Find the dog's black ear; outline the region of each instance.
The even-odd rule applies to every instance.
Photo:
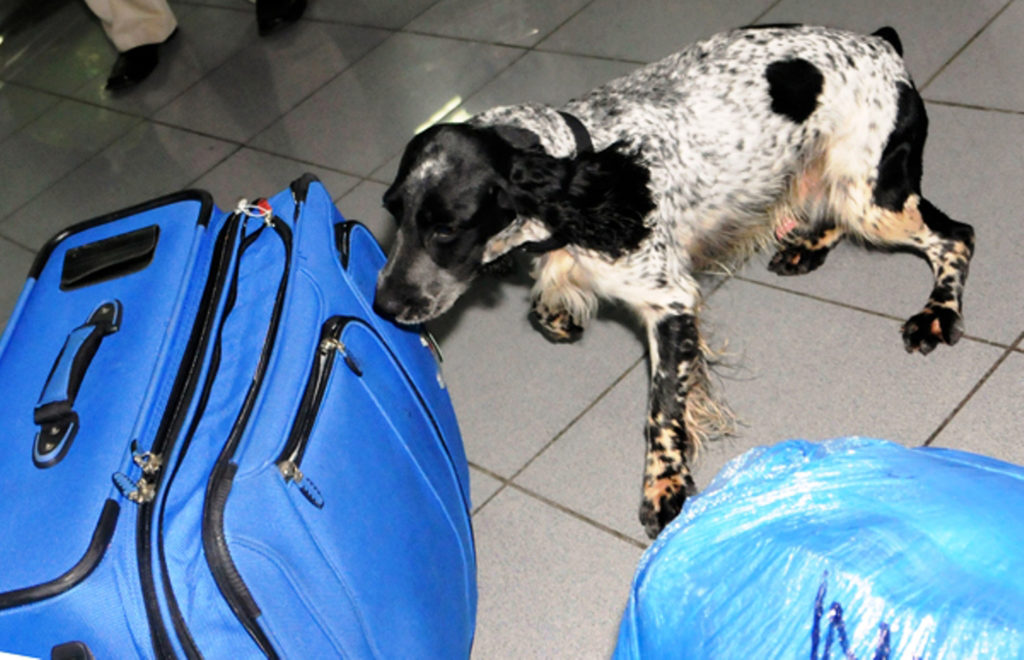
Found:
[[[541,147],[538,135],[531,131],[508,125],[497,125],[492,128],[498,136],[517,150],[530,151],[540,151]]]
[[[586,152],[573,159],[560,159],[536,152],[518,153],[513,157],[509,180],[513,201],[519,214],[539,218],[551,229],[554,236],[563,241],[607,253],[615,258],[635,249],[650,232],[644,220],[654,207],[649,188],[650,173],[637,154],[628,152],[622,144],[617,143],[599,152]]]

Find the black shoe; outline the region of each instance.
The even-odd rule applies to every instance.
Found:
[[[257,0],[257,21],[259,36],[265,36],[279,28],[294,22],[302,16],[307,4],[306,0]]]
[[[176,34],[176,30],[162,43],[142,45],[120,53],[113,66],[106,84],[107,91],[118,91],[127,89],[134,86],[149,76],[156,67],[159,60],[158,52],[159,46],[168,41]]]

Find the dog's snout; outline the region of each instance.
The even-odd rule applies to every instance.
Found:
[[[378,287],[374,299],[373,307],[375,312],[379,315],[386,318],[393,319],[399,317],[406,307],[401,300]]]
[[[410,319],[420,316],[429,305],[418,289],[401,282],[395,282],[392,278],[382,277],[377,284],[373,306],[376,313],[383,317],[403,323],[409,322]]]

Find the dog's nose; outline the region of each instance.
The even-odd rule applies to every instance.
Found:
[[[404,311],[404,305],[400,298],[383,293],[379,287],[375,294],[373,306],[375,312],[381,316],[390,319],[395,319]]]

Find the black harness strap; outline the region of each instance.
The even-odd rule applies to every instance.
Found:
[[[557,111],[564,120],[572,132],[576,143],[576,154],[589,153],[594,151],[593,145],[589,133],[586,128],[577,117],[569,113],[562,111]]]

